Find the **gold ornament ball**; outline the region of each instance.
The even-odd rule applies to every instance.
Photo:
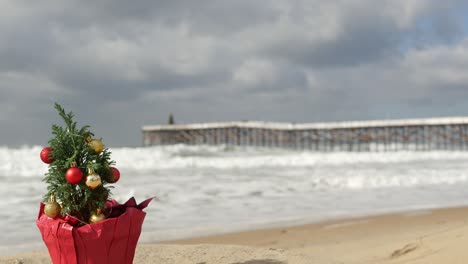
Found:
[[[89,222],[92,223],[96,223],[106,219],[105,215],[101,213],[101,211],[99,208],[97,212],[95,213],[97,214],[92,214],[90,217]]]
[[[100,154],[103,150],[104,146],[102,142],[100,140],[96,139],[91,139],[88,144],[88,145],[96,154]]]
[[[86,184],[89,188],[94,189],[95,189],[101,185],[102,183],[101,178],[98,174],[94,173],[88,175],[86,179]]]
[[[49,197],[49,202],[45,205],[44,210],[44,214],[49,217],[51,218],[55,218],[59,215],[61,211],[61,207],[55,200],[55,196],[53,195],[51,195],[50,199]]]

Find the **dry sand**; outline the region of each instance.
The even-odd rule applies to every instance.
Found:
[[[422,211],[330,221],[316,224],[244,232],[185,240],[166,242],[162,244],[139,244],[135,258],[135,263],[187,264],[261,264],[310,263],[356,264],[377,263],[400,264],[404,263],[439,264],[468,264],[468,207],[466,208],[452,208],[427,211]],[[46,252],[30,252],[21,255],[0,258],[0,263],[51,263]]]

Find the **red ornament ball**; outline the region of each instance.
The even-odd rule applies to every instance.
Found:
[[[111,171],[111,176],[110,174],[111,178],[110,176],[111,183],[116,183],[120,178],[120,173],[118,169],[114,167],[110,167]]]
[[[40,153],[40,157],[43,162],[47,164],[49,164],[53,162],[54,161],[52,157],[50,157],[50,154],[52,150],[50,147],[44,147]]]
[[[66,173],[66,179],[68,183],[72,184],[76,184],[80,183],[82,178],[83,178],[83,173],[80,168],[74,167],[72,167],[68,169]]]

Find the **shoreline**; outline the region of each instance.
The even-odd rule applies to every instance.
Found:
[[[373,222],[372,225],[379,225],[386,221],[392,221],[399,222],[403,217],[407,220],[411,220],[419,225],[421,221],[426,222],[434,221],[436,219],[443,221],[456,221],[466,217],[468,223],[468,205],[466,206],[459,206],[436,208],[406,210],[377,214],[369,214],[346,217],[329,218],[315,222],[304,223],[297,221],[300,224],[294,224],[291,222],[287,222],[283,225],[278,226],[274,223],[272,227],[259,228],[240,231],[228,232],[218,234],[179,239],[156,242],[155,244],[190,244],[202,242],[222,243],[232,241],[236,237],[255,236],[259,234],[265,235],[277,233],[278,231],[285,232],[282,230],[293,230],[312,229],[316,230],[323,229],[331,229],[359,224],[365,225],[367,223]],[[250,242],[239,242],[246,245],[251,245],[255,246],[255,240],[250,240]]]
[[[425,209],[358,217],[331,219],[315,223],[259,229],[215,235],[153,243],[139,243],[135,258],[135,263],[197,263],[201,262],[212,263],[247,263],[255,258],[264,260],[271,259],[277,262],[257,262],[261,263],[300,263],[306,260],[315,260],[311,263],[465,263],[468,258],[468,250],[464,249],[468,241],[468,206],[433,209]],[[47,252],[25,252],[17,255],[0,257],[0,263],[50,263]]]

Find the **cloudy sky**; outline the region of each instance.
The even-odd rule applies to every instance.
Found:
[[[171,111],[177,123],[242,120],[305,122],[432,117],[441,116],[468,116],[468,8],[467,1],[447,0],[273,0],[269,1],[231,0],[194,1],[160,0],[127,1],[121,0],[74,1],[54,0],[34,1],[18,0],[0,0],[0,146],[45,145],[50,137],[50,125],[61,122],[52,106],[55,101],[74,112],[80,125],[90,124],[93,132],[109,146],[139,146],[141,142],[141,126],[166,122]]]

